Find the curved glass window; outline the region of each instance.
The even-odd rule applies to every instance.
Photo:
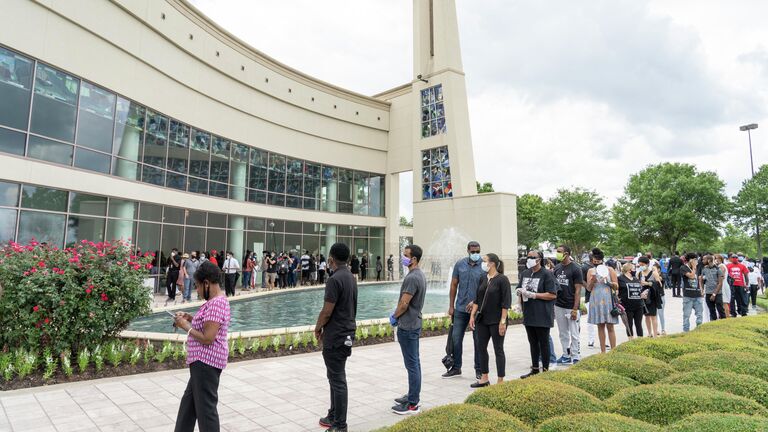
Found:
[[[33,61],[30,59],[0,47],[0,124],[10,127],[23,130],[27,130],[33,70]]]
[[[80,88],[80,98],[79,117],[77,131],[77,144],[99,151],[111,153],[112,149],[115,103],[116,97],[113,93],[84,81]]]
[[[32,107],[31,132],[64,141],[73,142],[74,140],[77,111],[78,92],[80,84],[80,80],[70,75],[38,62],[36,70],[33,105]]]

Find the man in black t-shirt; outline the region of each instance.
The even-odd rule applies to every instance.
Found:
[[[323,342],[322,354],[326,367],[331,393],[330,408],[326,417],[321,418],[319,422],[322,427],[327,427],[329,431],[347,431],[347,416],[348,394],[345,367],[347,358],[351,355],[352,344],[356,328],[357,292],[357,285],[355,276],[350,272],[346,264],[349,258],[350,252],[348,246],[342,243],[336,243],[331,247],[327,263],[329,269],[333,269],[333,273],[326,283],[324,305],[318,317],[315,329],[315,337]]]
[[[673,255],[669,260],[669,274],[673,292],[673,297],[680,297],[681,275],[681,267],[683,263],[682,259],[676,250]]]
[[[581,268],[571,259],[571,251],[568,246],[562,245],[557,248],[557,257],[559,264],[555,267],[553,272],[558,285],[557,297],[554,308],[555,320],[557,324],[559,336],[563,349],[563,355],[557,360],[557,364],[571,364],[580,361],[580,326],[579,328],[581,290],[583,286],[583,280]]]
[[[701,288],[698,283],[698,277],[696,274],[697,262],[698,260],[695,254],[689,253],[686,257],[686,263],[680,267],[680,273],[683,283],[683,331],[688,332],[690,328],[689,320],[691,313],[691,309],[695,310],[697,328],[703,321],[703,293]]]

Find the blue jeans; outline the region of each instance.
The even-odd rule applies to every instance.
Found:
[[[692,308],[695,312],[696,318],[696,325],[697,327],[702,324],[703,320],[703,313],[704,309],[703,304],[703,297],[697,297],[696,298],[690,297],[683,297],[683,331],[687,333],[690,329],[690,321],[689,323]]]
[[[452,335],[453,343],[454,369],[462,369],[463,341],[470,317],[470,313],[455,310],[453,318],[453,331]],[[480,369],[479,352],[477,348],[477,339],[475,331],[472,332],[474,351],[474,369],[477,373]]]
[[[262,271],[261,274],[261,288],[267,288],[266,277],[266,271]]]
[[[184,285],[183,298],[184,300],[191,301],[191,293],[193,284],[193,280],[190,278],[184,278]]]
[[[242,286],[245,290],[250,288],[250,283],[252,272],[244,271],[242,273],[243,278],[242,281]]]
[[[420,401],[421,382],[422,378],[419,354],[419,341],[421,329],[409,330],[404,330],[398,327],[397,336],[403,357],[405,367],[408,373],[408,402],[412,405],[417,405]]]

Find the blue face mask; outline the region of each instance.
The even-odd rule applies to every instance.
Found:
[[[480,261],[481,257],[480,253],[473,253],[469,255],[469,259],[474,262]]]
[[[411,264],[411,259],[407,257],[403,256],[401,258],[401,264],[406,267],[409,267]]]

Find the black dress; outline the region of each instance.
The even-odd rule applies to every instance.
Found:
[[[642,281],[651,281],[651,287],[645,286],[643,287],[643,291],[649,291],[645,301],[646,309],[645,316],[656,316],[658,308],[662,306],[663,299],[661,297],[663,294],[663,289],[659,280],[653,276],[653,272],[651,272],[644,274],[638,272],[638,278]]]

